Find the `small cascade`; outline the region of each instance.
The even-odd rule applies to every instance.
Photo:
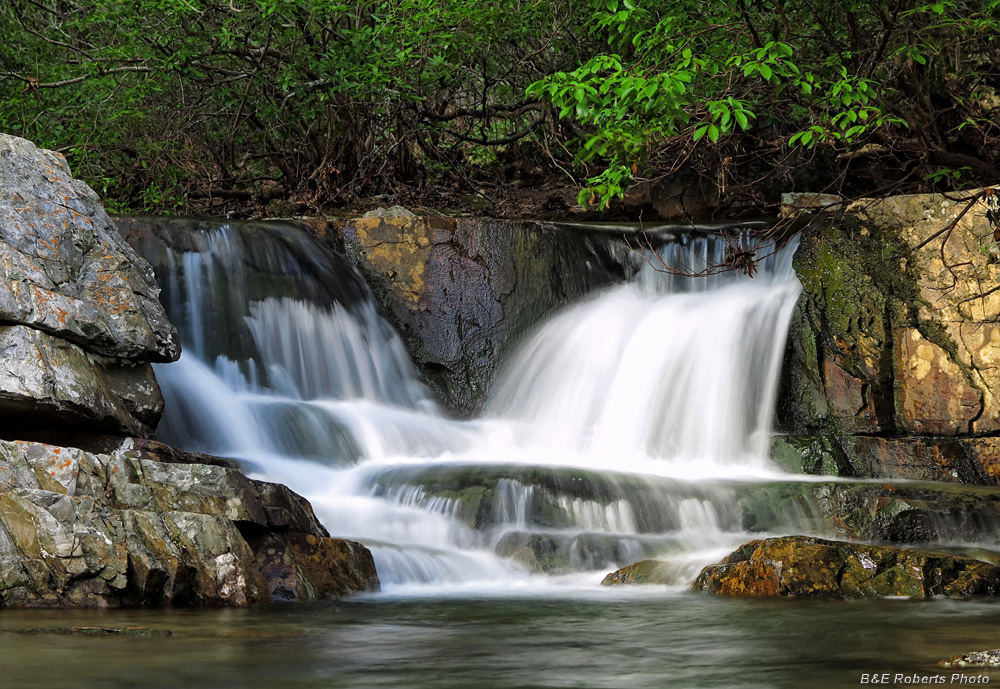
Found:
[[[789,318],[800,288],[791,268],[792,247],[766,259],[753,280],[732,270],[695,279],[656,270],[658,264],[697,273],[724,260],[725,243],[712,237],[686,235],[663,249],[659,258],[652,257],[633,284],[600,295],[565,311],[544,325],[513,359],[493,402],[491,413],[523,423],[522,442],[560,452],[570,450],[619,468],[646,457],[672,461],[676,470],[715,474],[718,465],[765,467],[768,434]]]
[[[405,348],[396,334],[383,328],[384,323],[376,313],[373,302],[367,301],[352,314],[337,302],[325,308],[287,298],[250,303],[246,324],[263,361],[267,362],[271,390],[297,399],[308,400],[323,398],[361,400],[404,407],[434,409],[425,391],[412,374]]]
[[[159,436],[170,444],[242,459],[263,476],[283,482],[307,497],[332,533],[364,542],[372,549],[385,590],[442,592],[485,588],[595,585],[606,571],[645,557],[668,558],[676,567],[678,585],[686,584],[699,568],[742,542],[809,516],[803,512],[751,514],[756,484],[777,474],[767,460],[767,441],[787,323],[799,290],[788,247],[762,262],[754,279],[732,272],[695,279],[657,271],[658,262],[693,272],[722,261],[726,243],[706,234],[682,233],[641,268],[636,279],[567,308],[540,327],[513,356],[484,418],[463,422],[446,419],[417,378],[398,335],[379,314],[368,288],[349,265],[315,245],[305,233],[282,224],[220,224],[200,226],[180,247],[168,248],[148,239],[139,251],[154,256],[168,309],[181,331],[185,352],[180,361],[156,370],[169,405]]]

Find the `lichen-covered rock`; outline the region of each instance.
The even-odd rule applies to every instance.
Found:
[[[343,248],[361,270],[406,343],[424,378],[450,409],[463,415],[477,412],[494,379],[502,355],[548,313],[591,290],[621,280],[635,268],[621,239],[538,223],[486,219],[438,218],[387,215],[355,219],[328,227],[314,223],[309,226],[315,235]]]
[[[1000,591],[1000,566],[968,558],[889,546],[876,546],[799,536],[791,536],[750,542],[736,550],[721,563],[704,568],[693,585],[693,589],[735,597],[875,598],[898,597],[925,598],[934,596],[967,597],[977,595],[994,595]]]
[[[64,157],[16,137],[0,134],[0,324],[0,437],[17,437],[28,428],[33,436],[45,436],[44,430],[85,429],[102,433],[145,435],[152,433],[162,411],[162,399],[148,362],[175,360],[179,354],[179,339],[157,299],[159,292],[150,267],[121,239],[94,192],[85,184],[72,178]]]
[[[156,442],[127,439],[109,454],[95,454],[76,449],[28,442],[0,442],[0,605],[51,607],[192,604],[244,605],[282,600],[309,600],[379,588],[371,554],[362,545],[330,538],[305,500],[281,486],[250,480],[227,461],[179,452]]]
[[[0,321],[24,324],[77,344],[95,354],[124,359],[172,361],[179,355],[177,335],[157,300],[158,290],[151,268],[122,240],[93,190],[81,181],[74,180],[62,154],[38,149],[29,141],[0,133],[0,266],[4,272],[0,281]]]
[[[891,314],[898,301],[892,297],[905,293],[909,283],[900,277],[897,255],[901,250],[897,241],[879,234],[860,235],[843,221],[812,229],[803,237],[793,262],[803,290],[791,322],[778,409],[780,426],[792,432],[878,433],[894,430],[894,416],[891,359],[885,355],[891,345]]]
[[[806,234],[794,262],[804,288],[791,329],[779,414],[784,429],[800,433],[814,432],[940,435],[986,435],[1000,430],[1000,358],[996,345],[1000,340],[1000,292],[985,294],[1000,278],[1000,267],[988,250],[993,233],[982,206],[929,194],[854,202],[841,217]]]

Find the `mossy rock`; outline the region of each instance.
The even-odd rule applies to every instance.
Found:
[[[692,586],[696,590],[736,597],[847,598],[872,598],[895,597],[924,598],[937,596],[960,597],[995,595],[1000,591],[1000,567],[982,561],[930,551],[836,541],[800,536],[791,536],[751,542],[738,549],[719,564],[705,567]]]

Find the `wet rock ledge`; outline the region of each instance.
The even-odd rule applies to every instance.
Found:
[[[283,486],[250,480],[230,461],[177,450],[131,436],[151,436],[162,414],[163,400],[150,363],[174,361],[179,355],[178,336],[161,306],[152,268],[123,241],[93,190],[72,177],[64,158],[22,139],[0,134],[0,606],[99,607],[182,604],[245,605],[283,600],[300,601],[379,589],[371,553],[359,543],[330,538],[306,501]]]

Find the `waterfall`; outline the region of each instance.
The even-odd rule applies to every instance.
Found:
[[[259,224],[252,229],[223,223],[199,229],[182,249],[140,246],[142,254],[154,253],[167,308],[182,334],[184,353],[180,361],[156,367],[168,406],[158,437],[172,445],[243,459],[259,476],[285,483],[308,498],[332,534],[362,541],[372,549],[385,591],[403,592],[595,585],[606,571],[648,556],[672,560],[681,585],[702,565],[750,538],[740,506],[740,481],[775,475],[765,450],[788,322],[799,291],[788,247],[764,261],[754,279],[732,272],[697,279],[657,272],[658,261],[694,271],[722,260],[726,243],[709,235],[683,234],[650,259],[633,280],[563,310],[538,328],[512,357],[483,418],[464,422],[447,419],[419,381],[399,337],[378,312],[370,292],[352,268],[291,226]],[[757,523],[756,530],[780,528],[780,523]]]
[[[664,273],[652,259],[642,270],[635,283],[611,290],[569,309],[544,324],[514,358],[492,404],[491,412],[526,424],[527,443],[551,451],[589,454],[593,465],[619,469],[645,457],[671,461],[676,470],[700,473],[717,470],[715,465],[763,467],[788,323],[800,288],[791,266],[792,248],[764,260],[757,277],[751,279],[732,270],[697,278]],[[697,273],[724,260],[725,243],[711,237],[686,235],[662,251],[663,264]]]

